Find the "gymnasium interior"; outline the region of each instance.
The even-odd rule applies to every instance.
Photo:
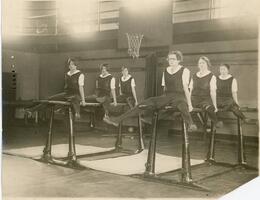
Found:
[[[260,3],[256,0],[203,0],[2,0],[2,195],[6,198],[26,197],[35,198],[59,197],[68,198],[219,198],[258,176],[259,151],[258,94],[258,10]],[[116,93],[119,93],[118,85],[122,66],[127,66],[131,75],[135,79],[137,99],[139,103],[148,98],[163,95],[163,90],[161,85],[163,72],[168,65],[167,59],[168,51],[177,50],[183,53],[182,65],[188,68],[192,74],[196,73],[200,56],[207,56],[213,65],[209,68],[215,75],[219,75],[219,67],[223,62],[231,65],[230,72],[238,81],[238,98],[241,109],[250,122],[242,123],[230,112],[219,112],[218,116],[223,122],[223,126],[216,130],[214,143],[215,147],[211,150],[212,136],[209,123],[203,126],[197,116],[192,116],[199,129],[195,132],[187,133],[178,113],[172,117],[141,124],[139,118],[127,118],[118,128],[102,121],[103,111],[99,104],[92,104],[81,109],[81,121],[77,122],[72,120],[70,103],[45,103],[49,105],[44,110],[27,112],[27,108],[38,102],[44,102],[51,96],[63,91],[65,81],[63,76],[69,71],[67,63],[69,59],[74,59],[77,67],[84,75],[84,90],[85,96],[93,94],[96,86],[95,82],[100,72],[100,65],[106,63],[110,68],[110,72],[116,81]],[[115,106],[115,115],[125,112],[124,105]],[[214,151],[214,162],[207,162],[208,151]],[[50,154],[46,155],[47,149]]]

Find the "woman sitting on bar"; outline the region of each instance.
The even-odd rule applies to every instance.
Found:
[[[110,104],[111,103],[113,98],[113,106],[117,106],[117,102],[115,88],[115,79],[109,72],[109,65],[107,64],[101,64],[100,67],[100,72],[101,72],[96,81],[96,87],[95,94],[90,96],[88,96],[85,98],[86,102],[97,102],[101,103],[104,109],[104,113],[105,112],[103,120],[105,121],[109,120],[109,116]],[[112,100],[111,97],[112,94]]]
[[[84,75],[81,71],[77,69],[77,65],[75,63],[75,59],[73,59],[69,58],[67,62],[67,63],[69,70],[65,75],[65,82],[64,91],[62,92],[49,97],[48,100],[57,101],[67,101],[71,102],[73,108],[75,121],[80,121],[80,105],[86,106],[84,91]],[[46,103],[41,103],[31,108],[26,109],[27,112],[31,112],[32,108],[34,110],[41,110],[46,109],[47,105]]]
[[[190,83],[189,88],[190,88],[192,105],[195,108],[200,108],[207,112],[207,113],[209,117],[213,123],[213,129],[222,125],[221,122],[218,121],[216,113],[218,111],[216,99],[216,88],[217,90],[216,82],[216,78],[214,74],[208,69],[211,65],[210,61],[207,57],[203,56],[199,58],[198,65],[199,71],[195,74],[193,76]]]
[[[135,79],[129,74],[129,70],[128,67],[123,66],[122,69],[122,76],[119,81],[119,91],[120,95],[117,98],[117,102],[124,103],[128,103],[129,107],[132,108],[138,104],[138,102],[135,87],[136,87],[135,83]]]
[[[129,117],[133,117],[144,112],[143,109],[152,111],[157,110],[163,110],[166,105],[171,104],[171,106],[177,109],[181,114],[188,128],[188,131],[192,132],[198,130],[192,119],[190,113],[193,110],[190,99],[190,94],[188,89],[188,85],[190,76],[190,71],[184,67],[180,64],[183,60],[183,54],[179,51],[170,51],[167,56],[167,60],[169,64],[166,68],[163,75],[162,81],[162,85],[164,88],[165,94],[161,96],[151,97],[141,102],[141,103],[122,115],[108,122],[116,126],[123,120]]]
[[[234,114],[245,122],[249,122],[249,119],[246,119],[245,115],[240,111],[240,109],[237,94],[238,88],[237,84],[237,80],[229,73],[230,67],[228,64],[221,64],[219,68],[220,75],[218,76],[217,81],[217,102],[218,108],[222,109],[226,111],[229,110],[233,112]]]

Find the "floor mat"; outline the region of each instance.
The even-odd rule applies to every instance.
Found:
[[[147,160],[148,151],[144,149],[144,151],[138,154],[120,157],[115,158],[111,158],[99,160],[94,160],[90,161],[86,160],[78,160],[80,164],[86,167],[97,170],[116,174],[123,175],[127,175],[140,174],[144,173],[145,169],[145,164]],[[162,173],[163,173],[177,169],[181,168],[182,158],[180,157],[176,157],[164,155],[157,153],[156,155],[156,159],[155,163],[156,163],[155,171],[157,174]],[[205,162],[202,160],[191,159],[191,165],[194,165],[199,164]]]
[[[44,146],[34,146],[36,147],[31,147],[21,148],[15,149],[3,150],[3,153],[11,155],[19,156],[29,158],[38,158],[42,156],[43,152]],[[112,150],[114,148],[104,148],[92,146],[88,146],[76,144],[76,155],[78,156],[88,154],[104,152]],[[67,157],[69,147],[68,144],[58,144],[52,146],[52,156],[56,157],[57,158],[62,158]]]

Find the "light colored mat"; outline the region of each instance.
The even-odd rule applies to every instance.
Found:
[[[110,158],[101,160],[95,160],[91,161],[83,160],[78,160],[80,164],[86,167],[97,170],[116,174],[125,175],[141,174],[145,172],[145,164],[147,160],[148,151],[144,149],[144,151],[138,154],[133,155],[114,158]],[[182,162],[182,161],[181,157],[176,157],[164,155],[158,153],[156,154],[156,158],[155,165],[156,163],[155,170],[156,174],[164,173],[170,171],[181,168]],[[191,159],[191,165],[194,165],[199,164],[204,162],[203,160]]]
[[[7,150],[3,150],[3,153],[13,155],[25,157],[30,158],[37,158],[43,155],[43,152],[44,146],[36,146],[34,147],[30,147],[14,149]],[[114,148],[104,148],[92,146],[88,146],[76,144],[76,155],[78,156],[88,154],[104,152],[112,150]],[[69,146],[68,144],[58,144],[52,146],[52,156],[59,158],[67,157]]]

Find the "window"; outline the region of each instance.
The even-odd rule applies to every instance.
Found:
[[[233,17],[245,15],[257,15],[258,9],[260,5],[260,2],[257,0],[215,0],[213,1],[214,5],[213,15],[213,18],[220,18]]]
[[[99,1],[95,0],[76,0],[70,1],[58,0],[57,3],[57,21],[58,31],[59,33],[63,31],[69,33],[78,33],[96,31],[98,30],[98,5]]]
[[[22,32],[22,28],[23,26],[22,22],[23,12],[23,1],[21,0],[16,0],[12,1],[8,0],[3,0],[2,3],[2,30],[3,36],[9,36],[13,34],[20,33]]]
[[[44,0],[40,1],[36,0],[32,0],[28,1],[24,0],[3,0],[3,30],[4,34],[9,33],[13,33],[31,35],[44,35],[67,34],[91,32],[109,30],[114,30],[119,28],[118,20],[119,16],[119,9],[121,4],[121,0],[48,0]]]
[[[256,9],[260,7],[260,1],[258,0],[201,0],[173,0],[173,23],[187,22],[192,21],[207,20],[219,18],[223,18],[240,16],[245,15],[258,15],[258,9]]]
[[[211,0],[173,0],[173,23],[179,23],[183,22],[194,21],[205,20],[210,19],[210,14]]]
[[[110,30],[115,30],[119,29],[119,10],[123,3],[132,1],[130,0],[40,0],[2,0],[2,7],[3,35],[14,34],[44,35],[67,34],[101,31]],[[232,17],[244,15],[252,15],[257,14],[260,4],[260,0],[232,0],[172,0],[173,4],[173,12],[172,19],[173,23],[178,23],[203,20],[207,20],[219,18]]]

